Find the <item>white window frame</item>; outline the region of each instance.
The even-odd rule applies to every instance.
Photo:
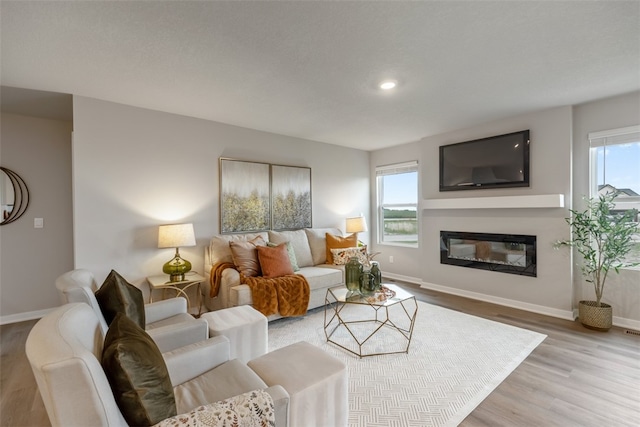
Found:
[[[640,141],[640,125],[627,127],[589,133],[588,137],[590,145],[589,154],[589,191],[590,197],[598,197],[597,155],[597,148]],[[625,196],[614,199],[616,209],[625,210],[635,208],[637,209],[640,204],[640,196]],[[640,270],[640,266],[636,267],[628,267],[625,269]],[[605,182],[606,180],[606,170],[605,172]],[[606,151],[605,153],[605,162],[606,160]]]
[[[377,216],[376,220],[377,228],[377,243],[381,245],[399,246],[411,248],[419,248],[420,244],[420,238],[421,232],[418,197],[419,191],[420,174],[417,160],[413,161],[381,166],[376,167],[377,210]],[[416,212],[417,234],[417,240],[415,244],[411,244],[399,242],[394,242],[384,241],[384,208],[395,208],[410,207],[415,207]],[[382,199],[384,191],[383,190],[381,177],[385,176],[412,172],[416,172],[416,181],[418,194],[416,194],[416,203],[388,204],[384,204]]]

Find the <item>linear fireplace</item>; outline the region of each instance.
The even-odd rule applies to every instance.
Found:
[[[536,236],[505,234],[481,233],[441,231],[441,264],[446,264],[527,276],[536,277]]]

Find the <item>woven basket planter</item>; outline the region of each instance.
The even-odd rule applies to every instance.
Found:
[[[601,302],[601,306],[597,306],[595,301],[579,301],[579,321],[587,328],[600,331],[608,331],[612,326],[612,306]]]

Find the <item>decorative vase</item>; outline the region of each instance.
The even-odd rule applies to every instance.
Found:
[[[608,331],[612,326],[612,306],[608,304],[602,303],[598,307],[596,301],[588,301],[584,300],[579,302],[579,320],[585,328],[601,331]]]
[[[374,276],[371,272],[367,270],[368,271],[363,271],[360,277],[360,281],[359,288],[361,294],[366,297],[374,295],[376,290],[375,284],[375,280]]]
[[[363,269],[363,265],[359,261],[357,257],[351,257],[345,266],[345,284],[347,288],[350,292],[358,291],[360,287],[360,277],[362,273]]]
[[[379,263],[375,261],[371,261],[371,267],[370,272],[373,276],[374,279],[375,291],[380,291],[382,286],[382,275],[381,271],[379,267]]]

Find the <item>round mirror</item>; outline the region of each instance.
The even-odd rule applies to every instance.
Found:
[[[1,217],[0,225],[4,225],[13,222],[23,215],[27,208],[29,203],[29,194],[28,189],[24,181],[18,174],[7,168],[0,167],[0,211]]]

